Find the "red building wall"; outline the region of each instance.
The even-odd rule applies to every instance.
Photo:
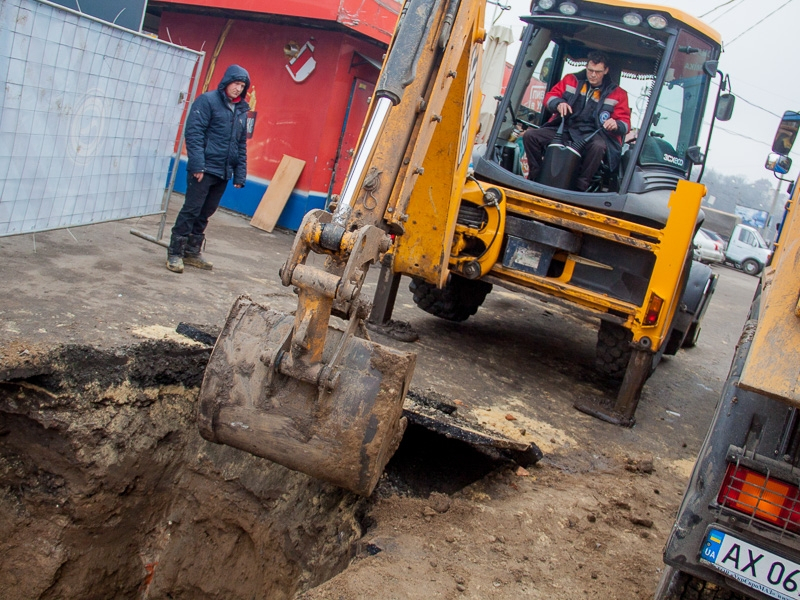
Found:
[[[380,62],[384,48],[341,31],[323,30],[237,19],[231,22],[224,18],[163,11],[158,37],[207,53],[200,78],[199,94],[209,70],[213,68],[208,89],[216,89],[228,65],[236,63],[248,70],[252,81],[248,101],[255,106],[256,120],[252,138],[248,141],[248,182],[243,190],[234,190],[231,185],[223,198],[222,205],[248,215],[253,215],[284,154],[304,160],[306,164],[278,225],[295,230],[306,211],[325,205],[354,78],[375,82],[379,73],[378,69],[359,58],[356,52]],[[311,43],[316,66],[304,81],[295,81],[287,68],[290,58],[283,50],[287,45],[301,46]],[[360,126],[368,109],[363,99],[350,110],[351,126]],[[185,172],[178,172],[176,191],[185,191]],[[341,185],[342,173],[337,176],[337,192]],[[220,45],[226,26],[227,34]]]
[[[170,4],[183,5],[251,12],[261,14],[269,14],[301,17],[336,22],[386,44],[389,42],[402,5],[401,0],[168,0]]]

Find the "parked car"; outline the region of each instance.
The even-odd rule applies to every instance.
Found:
[[[764,266],[768,264],[772,251],[757,229],[744,224],[739,224],[734,229],[730,239],[725,249],[725,261],[748,274],[753,275],[759,275]]]
[[[704,263],[721,263],[725,261],[724,246],[724,240],[716,234],[706,229],[700,228],[695,235],[693,242],[694,247],[693,252],[694,259]]]
[[[727,244],[726,240],[722,236],[716,232],[708,228],[700,228],[706,235],[710,237],[715,241],[720,242],[722,245],[723,251]]]

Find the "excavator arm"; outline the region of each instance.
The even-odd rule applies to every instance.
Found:
[[[349,174],[333,212],[314,210],[305,216],[280,275],[282,284],[298,290],[298,305],[294,316],[278,313],[242,297],[235,302],[213,351],[200,392],[198,421],[202,436],[213,442],[228,444],[367,496],[371,493],[385,465],[398,446],[405,427],[401,409],[414,369],[415,355],[393,350],[370,341],[363,325],[371,304],[360,295],[369,267],[393,247],[391,233],[402,237],[407,227],[406,209],[410,194],[428,164],[430,148],[448,155],[437,161],[436,179],[463,184],[472,142],[477,128],[477,75],[480,66],[485,0],[407,0],[400,16]],[[453,231],[456,211],[449,211],[435,227]],[[324,267],[307,264],[311,254],[325,255]],[[445,274],[449,251],[438,257],[441,273]],[[331,316],[345,318],[345,327],[336,327]]]

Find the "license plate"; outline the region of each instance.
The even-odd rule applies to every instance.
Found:
[[[712,528],[708,533],[701,554],[701,561],[712,566],[726,575],[768,596],[781,600],[797,600],[800,596],[800,564],[794,562],[762,549],[728,534]]]
[[[519,247],[514,254],[512,262],[516,264],[530,268],[534,270],[538,269],[542,254],[538,251],[523,247]]]

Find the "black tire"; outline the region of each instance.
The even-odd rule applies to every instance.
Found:
[[[670,566],[666,566],[663,573],[655,594],[654,600],[748,600],[748,597],[737,593],[727,588],[700,579],[678,570]]]
[[[701,329],[699,322],[693,322],[690,326],[688,330],[685,338],[682,345],[683,348],[694,348],[697,344],[699,337]]]
[[[755,276],[759,275],[762,269],[762,265],[758,261],[754,259],[746,259],[742,264],[742,270],[747,274]]]
[[[414,278],[409,284],[409,288],[413,295],[413,300],[417,306],[428,313],[443,319],[456,322],[464,321],[476,313],[488,294],[492,289],[492,284],[479,280],[469,280],[459,276],[451,275],[445,287],[441,289],[423,280]]]
[[[672,356],[676,355],[684,342],[683,332],[672,328],[668,331],[668,335],[665,342],[662,346],[665,354]]]
[[[611,378],[620,380],[624,377],[631,355],[632,350],[631,345],[632,335],[631,331],[617,324],[605,321],[601,321],[597,340],[595,366],[597,371]]]

